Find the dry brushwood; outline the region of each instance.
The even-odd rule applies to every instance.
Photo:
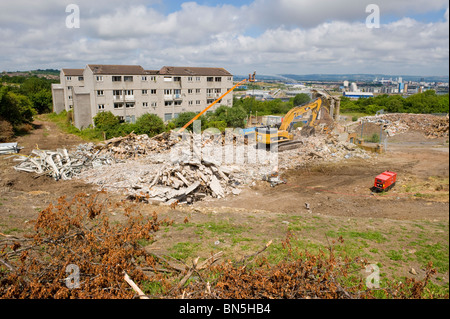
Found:
[[[284,259],[277,263],[270,262],[263,254],[271,246],[271,241],[259,250],[237,262],[216,262],[223,256],[221,251],[201,262],[197,257],[190,266],[171,257],[148,252],[138,242],[143,239],[152,241],[161,224],[171,225],[171,220],[158,220],[157,214],[145,217],[136,210],[136,204],[125,201],[113,204],[108,202],[106,193],[100,192],[94,195],[79,194],[68,200],[62,196],[56,205],[51,205],[40,213],[35,223],[35,235],[23,238],[1,234],[2,242],[0,249],[0,298],[162,298],[174,298],[271,299],[275,298],[314,299],[322,298],[341,299],[379,298],[416,299],[425,297],[427,286],[435,272],[431,263],[428,266],[424,280],[406,279],[405,283],[390,284],[378,289],[368,289],[363,279],[356,274],[363,269],[367,262],[358,258],[354,259],[335,254],[335,242],[330,244],[327,250],[314,253],[291,248],[292,234],[288,233],[281,245]],[[66,283],[72,274],[67,271],[69,265],[76,265],[79,269],[79,286],[74,288]],[[109,220],[107,212],[112,209],[126,217],[119,222]],[[152,284],[157,284],[159,291],[148,289]],[[337,243],[342,243],[343,239],[339,238]]]
[[[352,260],[348,258],[335,256],[333,246],[329,246],[329,253],[321,252],[314,254],[307,251],[293,251],[290,243],[291,237],[289,233],[282,244],[287,253],[287,257],[276,265],[270,264],[266,258],[260,256],[249,268],[248,263],[242,266],[250,257],[257,256],[269,246],[270,242],[259,251],[245,258],[239,263],[223,263],[211,268],[208,274],[203,274],[203,278],[216,278],[212,280],[205,280],[190,282],[187,286],[171,291],[169,297],[187,299],[210,299],[214,298],[227,299],[363,299],[371,299],[379,297],[405,299],[417,299],[424,298],[425,288],[431,277],[436,272],[429,263],[425,280],[407,279],[405,283],[395,284],[388,284],[387,288],[373,289],[368,289],[360,277],[350,275],[365,268],[366,262],[358,258]],[[344,241],[340,237],[339,242]]]
[[[155,212],[149,219],[134,211],[132,204],[123,202],[117,205],[116,209],[121,209],[126,218],[125,222],[111,223],[106,212],[108,206],[105,201],[106,195],[101,192],[93,196],[78,194],[70,201],[62,197],[55,206],[51,205],[40,213],[35,224],[35,234],[27,244],[14,250],[11,244],[0,251],[0,258],[9,271],[3,271],[0,264],[0,297],[5,298],[133,298],[135,293],[124,279],[124,272],[138,282],[147,278],[140,268],[140,264],[154,266],[155,262],[137,242],[142,239],[152,240],[162,221],[159,221]],[[76,265],[79,269],[79,288],[69,288],[66,281],[69,274],[67,270],[69,265]]]

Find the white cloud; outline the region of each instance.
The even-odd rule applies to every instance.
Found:
[[[382,73],[397,72],[405,74],[422,73],[444,74],[448,72],[449,20],[448,1],[438,0],[393,1],[381,0],[377,1],[382,14],[397,14],[402,17],[377,29],[370,29],[365,26],[365,6],[373,1],[365,0],[255,0],[252,4],[239,7],[228,5],[207,6],[192,2],[183,3],[178,11],[165,14],[148,4],[160,2],[140,0],[128,2],[115,0],[77,1],[81,12],[81,29],[66,29],[65,24],[65,6],[73,1],[49,0],[45,1],[20,0],[0,5],[0,70],[9,70],[54,67],[82,67],[88,63],[107,63],[140,64],[146,68],[159,68],[164,65],[189,65],[225,67],[235,74],[246,74],[255,70],[259,73],[348,73],[355,72]],[[407,17],[407,13],[440,10],[448,8],[441,20],[431,23],[423,23]]]

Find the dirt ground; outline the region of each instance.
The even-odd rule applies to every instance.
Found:
[[[178,243],[185,243],[185,247],[192,247],[191,252],[206,256],[212,251],[220,249],[228,253],[230,258],[245,255],[249,249],[257,249],[266,240],[281,240],[288,229],[297,230],[297,234],[310,244],[325,244],[327,239],[323,234],[355,234],[355,232],[379,232],[388,241],[364,243],[360,237],[356,243],[367,246],[364,251],[378,262],[380,255],[370,255],[369,251],[380,249],[391,251],[396,249],[403,252],[404,262],[387,257],[381,261],[389,267],[396,267],[399,275],[405,275],[413,265],[419,274],[423,274],[423,263],[407,257],[424,247],[416,247],[412,237],[407,250],[402,241],[420,228],[421,232],[427,230],[425,245],[445,244],[448,251],[449,191],[449,155],[448,138],[428,139],[415,131],[388,138],[387,153],[377,155],[372,159],[349,159],[340,163],[312,165],[301,169],[295,169],[283,172],[282,177],[287,183],[272,188],[266,182],[258,181],[252,186],[244,188],[240,195],[219,199],[210,199],[187,206],[170,207],[161,205],[140,204],[142,211],[150,214],[154,211],[175,220],[175,228],[158,233],[155,243],[147,248],[167,253],[174,252]],[[96,188],[76,180],[57,181],[45,176],[36,178],[32,174],[14,171],[13,156],[3,155],[0,159],[0,233],[22,235],[32,230],[33,222],[39,212],[62,196],[71,196],[81,192],[94,193]],[[15,140],[23,147],[19,154],[27,156],[36,147],[43,149],[70,148],[84,141],[75,136],[62,133],[54,123],[36,119],[34,131]],[[373,194],[370,190],[375,176],[387,169],[398,173],[397,185],[386,194]],[[448,284],[448,256],[447,252],[447,270],[442,270],[441,279]],[[121,199],[121,195],[111,194],[111,199]],[[182,222],[186,217],[190,218],[188,225]],[[226,229],[227,225],[235,226],[234,230]],[[348,227],[353,227],[351,233]]]

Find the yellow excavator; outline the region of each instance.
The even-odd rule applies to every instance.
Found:
[[[303,105],[292,108],[284,117],[282,122],[278,129],[271,127],[261,127],[256,129],[256,141],[259,148],[267,148],[271,145],[275,146],[278,151],[281,151],[296,148],[303,142],[294,140],[294,134],[291,132],[293,127],[294,121],[297,117],[311,111],[311,117],[306,126],[302,127],[301,134],[303,136],[309,136],[315,133],[315,123],[322,108],[323,107],[329,107],[329,97],[323,94],[318,94],[319,97]]]

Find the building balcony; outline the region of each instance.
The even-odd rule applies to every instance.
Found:
[[[182,95],[180,94],[168,94],[164,95],[164,97],[165,102],[166,101],[175,100],[182,100]]]
[[[114,95],[113,97],[113,101],[121,102],[124,101],[135,101],[135,96],[133,95],[124,95],[126,96],[120,95]]]

